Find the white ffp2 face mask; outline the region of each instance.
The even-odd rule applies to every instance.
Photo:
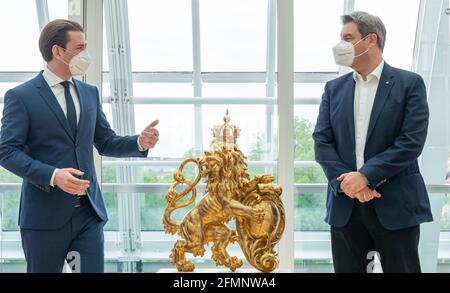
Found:
[[[68,52],[74,56],[69,63],[70,64],[65,64],[69,66],[69,69],[72,75],[78,76],[86,74],[87,70],[88,70],[91,63],[91,58],[87,50],[86,49],[82,51],[78,54],[75,54],[68,50],[63,48],[64,50]]]
[[[335,60],[335,63],[338,65],[350,67],[354,62],[354,59],[359,57],[363,55],[369,51],[369,49],[360,54],[355,56],[355,46],[369,36],[366,36],[359,41],[353,45],[352,43],[342,40],[335,46],[332,48]]]

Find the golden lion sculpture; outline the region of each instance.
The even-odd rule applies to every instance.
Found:
[[[212,258],[216,264],[226,266],[233,272],[244,264],[242,260],[228,254],[227,247],[230,243],[238,242],[248,262],[257,269],[264,272],[274,271],[278,266],[278,258],[274,248],[280,239],[284,230],[285,220],[284,208],[280,196],[282,191],[280,187],[273,184],[274,179],[273,175],[260,175],[250,180],[244,155],[239,149],[236,143],[240,130],[235,126],[229,126],[230,119],[227,111],[224,121],[224,125],[214,127],[213,132],[214,139],[211,145],[211,150],[205,151],[201,156],[185,160],[174,175],[174,180],[166,195],[167,204],[163,218],[163,223],[167,234],[177,234],[183,238],[175,243],[170,256],[171,262],[179,271],[187,272],[195,270],[194,263],[186,259],[186,253],[191,253],[195,257],[204,255],[205,251],[204,244],[212,243]],[[206,183],[206,192],[202,199],[186,214],[180,223],[170,217],[175,210],[188,207],[195,203],[197,195],[197,186],[203,177]],[[192,181],[186,179],[183,175],[184,167],[192,162],[198,166],[198,176]],[[232,219],[236,220],[236,231],[230,228],[228,224]],[[187,195],[191,194],[190,199],[179,202]],[[181,191],[176,191],[182,186],[186,187]]]

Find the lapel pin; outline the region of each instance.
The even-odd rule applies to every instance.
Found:
[[[389,85],[391,83],[388,81],[387,80],[386,85]]]

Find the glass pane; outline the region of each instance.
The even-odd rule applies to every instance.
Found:
[[[450,231],[450,203],[449,194],[446,194],[444,202],[444,205],[442,213],[442,226],[441,230]],[[448,162],[448,166],[446,176],[446,183],[450,185],[450,147],[449,149]]]
[[[2,218],[0,222],[2,223],[1,230],[6,231],[19,231],[18,223],[20,195],[20,186],[17,192],[1,192],[0,194],[1,202],[0,209],[0,213]],[[23,180],[16,178],[11,178],[11,174],[4,169],[0,167],[0,179],[3,184],[5,180],[9,181],[5,183],[12,183],[12,181],[16,181],[16,183],[21,183]]]
[[[442,211],[441,227],[441,231],[450,231],[450,205],[449,194],[446,194],[444,200],[444,205]]]
[[[329,231],[329,225],[323,221],[325,216],[326,194],[301,194],[296,192],[295,197],[295,208],[294,212],[295,216],[295,231]]]
[[[144,183],[162,183],[162,185],[154,188],[154,191],[143,194],[141,198],[141,226],[143,231],[163,231],[162,220],[163,215],[166,204],[166,194],[170,184],[173,180],[173,175],[177,170],[179,166],[167,167],[162,166],[160,167],[151,166],[153,167],[141,167],[139,173],[144,174]],[[189,180],[193,181],[197,173],[197,168],[193,165],[189,163],[184,170],[183,175]],[[178,221],[181,221],[183,216],[194,206],[189,207],[175,211],[172,217]],[[198,187],[197,188],[199,192],[198,197],[200,198],[204,193],[204,188]],[[191,157],[191,155],[187,155],[186,157]]]
[[[134,96],[137,97],[191,97],[193,94],[193,86],[189,83],[134,83],[133,88]]]
[[[111,90],[110,91],[110,86],[109,82],[105,82],[102,84],[102,88],[103,104],[103,109],[105,112],[105,107],[108,105],[104,102],[105,98],[109,98]],[[112,121],[112,119],[108,121]]]
[[[417,24],[419,4],[419,0],[400,0],[396,1],[382,0],[377,1],[367,0],[355,0],[355,10],[362,10],[375,15],[379,16],[385,25],[387,32],[387,38],[384,53],[384,58],[390,65],[408,70],[411,70],[412,66],[414,43]],[[401,21],[399,21],[399,11],[401,14]]]
[[[152,192],[146,193],[141,196],[141,227],[142,231],[165,231],[162,223],[162,219],[166,205],[166,191],[161,192]],[[194,205],[181,209],[174,211],[171,218],[177,221],[181,221],[186,213],[191,209],[192,209]],[[196,198],[201,198],[205,192],[199,192]]]
[[[319,105],[294,105],[295,125],[295,131],[296,143],[300,143],[306,141],[310,141],[308,148],[314,149],[313,148],[312,134],[316,123],[317,117],[319,113]],[[300,157],[304,157],[303,155]]]
[[[38,42],[40,30],[39,27],[35,0],[19,0],[6,3],[3,1],[0,5],[0,27],[5,28],[9,28],[14,27],[14,29],[6,29],[2,30],[2,36],[4,40],[8,40],[8,46],[4,45],[0,46],[0,57],[1,71],[38,71],[42,69],[43,63],[41,55],[39,51]],[[50,21],[57,18],[67,18],[68,12],[68,1],[49,0],[48,5]]]
[[[267,10],[268,4],[267,0],[200,0],[200,7],[201,41],[202,65],[202,70],[207,72],[222,71],[266,71],[267,15]]]
[[[191,8],[191,1],[181,0],[128,0],[129,17],[130,39],[131,43],[132,67],[132,71],[192,71],[192,31]]]
[[[119,221],[118,206],[118,194],[114,192],[102,192],[103,197],[107,211],[109,220],[104,227],[105,231],[118,231],[119,227],[118,223]],[[106,166],[104,163],[102,166],[102,185],[110,183],[117,183],[117,174],[116,167],[112,166]],[[107,105],[103,105],[105,114],[109,119],[111,107]],[[102,162],[114,160],[114,159],[107,157],[102,157]]]
[[[305,161],[314,163],[314,142],[312,138],[312,134],[314,130],[319,109],[319,105],[296,105],[294,109],[295,137],[295,161]],[[326,194],[304,194],[296,191],[295,196],[295,230],[300,231],[327,230],[328,226],[324,223]],[[322,170],[319,166],[315,167],[305,167],[296,165],[295,169],[294,178],[296,184],[316,184],[320,183],[325,184],[327,181]],[[316,87],[318,92],[321,87]]]
[[[265,84],[255,83],[208,83],[203,85],[203,96],[208,97],[220,97],[224,98],[229,97],[266,97],[266,91]]]
[[[10,89],[11,89],[19,85],[21,83],[6,83],[0,82],[0,100],[2,105],[5,93]]]
[[[109,52],[108,48],[107,37],[106,24],[105,17],[103,17],[103,34],[102,32],[103,38],[103,45],[102,68],[103,72],[109,72]]]
[[[50,20],[59,19],[67,19],[68,17],[68,2],[70,1],[52,0],[47,0],[49,15]]]
[[[163,231],[162,218],[166,204],[166,194],[163,192],[152,192],[150,193],[145,193],[145,195],[141,196],[141,231]],[[186,213],[187,209],[184,209],[184,213]]]
[[[149,124],[156,119],[160,121],[157,127],[160,133],[160,139],[156,147],[150,151],[149,156],[163,160],[171,160],[184,157],[184,155],[194,149],[194,125],[193,106],[189,105],[135,105],[135,115],[136,131],[139,132],[145,128]]]
[[[237,125],[241,130],[241,135],[237,142],[240,148],[246,156],[255,160],[265,160],[265,155],[267,154],[265,145],[266,129],[266,109],[264,105],[205,105],[203,108],[203,133],[204,149],[208,149],[212,139],[211,130],[214,126],[223,124],[223,119],[226,109],[228,109],[231,119],[230,123],[233,125]]]
[[[321,98],[324,91],[324,88],[325,84],[323,83],[295,83],[294,86],[294,94],[296,98]],[[297,107],[301,107],[303,106],[299,106]]]
[[[38,47],[39,29],[36,7],[36,1],[32,0],[18,0],[16,1],[2,1],[0,5],[0,27],[5,28],[15,28],[13,29],[2,29],[2,39],[7,40],[8,46],[4,42],[0,47],[0,57],[1,71],[37,71],[42,69],[43,63]]]
[[[118,231],[118,204],[117,193],[104,192],[102,193],[107,211],[109,220],[104,228],[107,231]],[[117,183],[116,168],[102,164],[102,177],[101,184],[110,183]],[[102,103],[103,112],[104,112],[109,122],[112,123],[112,109],[111,104],[107,103]],[[109,83],[103,83],[103,93],[105,97],[105,92],[109,94]],[[102,162],[107,161],[113,160],[112,158],[106,157],[102,157]]]
[[[343,14],[344,1],[340,0],[320,0],[316,1],[294,0],[294,7],[294,72],[323,72],[330,71],[334,72],[338,71],[338,66],[335,64],[332,52],[332,48],[340,39],[341,22],[339,17]]]

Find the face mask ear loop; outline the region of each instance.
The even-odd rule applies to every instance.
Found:
[[[352,46],[355,46],[367,38],[371,35],[371,33],[367,35],[361,39],[356,43]]]
[[[75,54],[74,54],[69,50],[61,46],[57,45],[59,47],[65,51],[65,52],[69,52],[72,56],[75,56]],[[68,62],[67,64],[62,58],[61,63],[62,61],[65,65],[70,66]]]
[[[358,55],[354,56],[354,58],[357,58],[367,53],[370,49],[371,48],[368,49],[362,53]]]
[[[65,48],[61,46],[58,47],[62,48],[65,52],[69,52],[72,56],[75,56],[79,54],[76,54],[66,48]]]
[[[357,58],[367,53],[370,49],[369,47],[367,50],[362,53],[358,55],[354,56],[354,58]],[[354,47],[368,37],[370,34],[367,35],[367,36],[363,38],[353,45],[353,47]]]

